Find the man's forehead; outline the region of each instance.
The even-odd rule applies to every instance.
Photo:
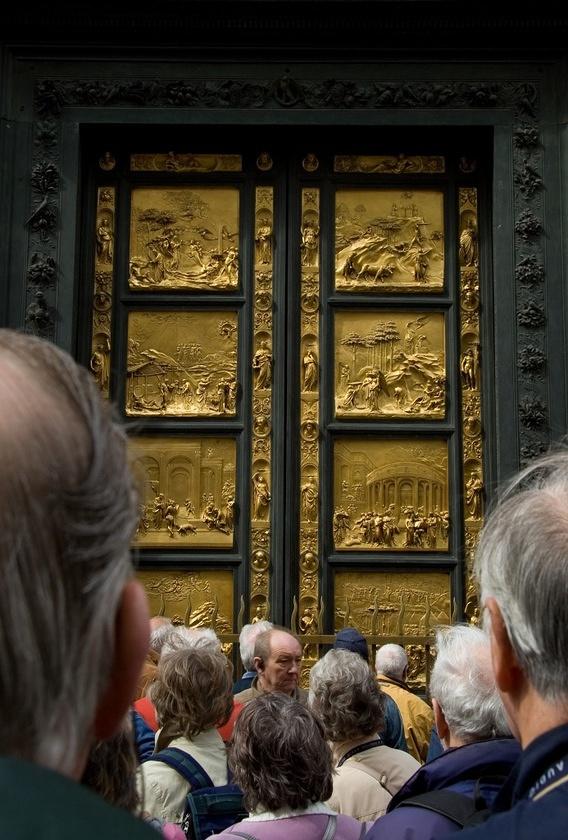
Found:
[[[278,631],[271,635],[271,643],[270,650],[272,656],[287,655],[301,655],[302,651],[300,643],[292,635]]]

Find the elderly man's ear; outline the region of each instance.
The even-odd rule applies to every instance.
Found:
[[[486,598],[484,605],[489,615],[490,623],[489,632],[491,649],[492,663],[496,683],[500,692],[504,694],[516,694],[524,681],[523,674],[512,646],[499,604],[493,597]]]
[[[132,579],[126,583],[123,589],[117,612],[115,626],[114,653],[108,684],[99,702],[94,723],[94,734],[96,739],[103,740],[112,736],[120,729],[125,715],[135,696],[137,683],[149,647],[149,615],[147,599],[144,589],[138,581]]]

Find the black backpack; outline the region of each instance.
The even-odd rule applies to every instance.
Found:
[[[489,817],[491,810],[481,792],[481,785],[485,783],[502,784],[506,777],[500,777],[483,778],[477,779],[473,796],[455,792],[450,790],[435,790],[409,797],[397,803],[393,810],[403,807],[419,807],[433,812],[452,820],[460,829],[482,823]]]
[[[182,750],[171,747],[154,754],[148,760],[162,762],[173,768],[192,786],[187,796],[181,826],[189,840],[204,840],[213,834],[217,834],[249,816],[244,807],[242,790],[235,784],[214,786],[212,780],[200,764],[191,756]]]

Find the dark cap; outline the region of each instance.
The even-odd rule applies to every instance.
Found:
[[[335,641],[333,645],[333,649],[338,649],[347,650],[358,654],[366,661],[368,661],[368,647],[367,642],[363,635],[355,628],[344,628],[336,634]]]

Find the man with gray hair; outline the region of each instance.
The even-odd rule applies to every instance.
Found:
[[[153,830],[78,785],[93,740],[109,738],[120,729],[132,698],[148,645],[148,609],[143,587],[134,580],[129,548],[137,524],[137,500],[127,459],[127,443],[123,432],[113,423],[109,404],[104,403],[89,373],[49,342],[0,329],[0,449],[3,455],[0,476],[0,551],[5,584],[0,591],[0,634],[2,645],[0,664],[0,786],[2,801],[2,835],[13,838],[57,836],[61,840],[73,838],[155,838]]]
[[[480,808],[487,808],[494,802],[505,776],[512,768],[520,753],[519,745],[511,736],[492,672],[489,639],[480,629],[470,626],[457,625],[438,629],[436,641],[438,652],[431,674],[430,689],[438,733],[446,752],[420,768],[392,800],[386,816],[376,822],[367,836],[370,840],[428,840],[451,833],[469,821],[477,818]]]
[[[568,823],[568,450],[563,449],[536,460],[509,483],[483,529],[476,555],[476,573],[481,589],[481,604],[490,640],[494,675],[512,731],[523,747],[522,757],[498,798],[492,815],[484,825],[462,834],[464,840],[544,837],[548,839],[565,837]]]
[[[434,719],[432,709],[419,697],[409,690],[406,681],[408,673],[408,658],[404,648],[396,644],[385,644],[376,651],[375,666],[378,683],[382,691],[394,700],[398,707],[403,721],[404,731],[408,752],[421,763],[425,762],[428,751]]]
[[[251,684],[257,673],[254,667],[254,650],[256,639],[260,634],[265,632],[273,627],[272,623],[266,620],[261,620],[254,623],[244,625],[239,636],[239,644],[241,660],[246,672],[233,684],[233,695],[250,688]]]

